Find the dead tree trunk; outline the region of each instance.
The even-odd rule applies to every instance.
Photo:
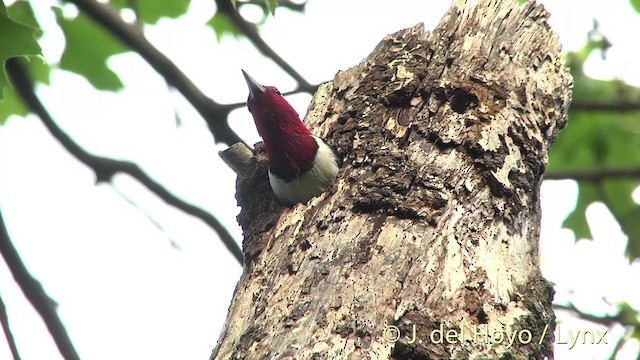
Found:
[[[368,57],[319,89],[305,119],[314,132],[334,144],[346,161],[337,180],[324,195],[290,209],[282,209],[274,201],[269,188],[263,154],[258,149],[239,177],[237,197],[242,210],[238,218],[244,230],[245,271],[235,291],[224,330],[211,359],[442,359],[455,358],[552,359],[554,316],[551,306],[553,289],[538,271],[538,245],[540,217],[539,190],[549,150],[559,130],[565,125],[570,97],[571,78],[560,58],[560,43],[547,24],[547,11],[531,2],[519,8],[512,0],[456,1],[434,31],[425,33],[422,24],[386,37]]]

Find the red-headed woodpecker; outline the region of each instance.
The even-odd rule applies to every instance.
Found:
[[[243,70],[242,71],[249,88],[249,96],[247,102],[247,107],[252,114],[259,134],[262,138],[268,159],[269,174],[269,182],[276,197],[283,205],[292,206],[298,203],[305,203],[310,199],[324,192],[329,185],[336,177],[341,162],[334,150],[318,137],[313,135],[300,119],[297,113],[274,86],[264,86],[258,83]]]

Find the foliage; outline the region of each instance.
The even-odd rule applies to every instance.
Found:
[[[50,9],[56,14],[57,24],[65,37],[65,46],[59,64],[48,64],[43,61],[38,40],[43,33],[31,7],[36,1],[17,0],[8,7],[0,0],[0,65],[0,126],[12,115],[25,116],[29,111],[11,86],[5,71],[5,63],[8,59],[18,57],[35,83],[48,84],[51,70],[60,69],[75,73],[83,77],[97,89],[115,91],[123,87],[118,75],[108,67],[107,60],[112,56],[130,50],[83,13],[70,17],[65,16],[60,8]],[[595,111],[574,107],[570,108],[568,128],[561,132],[550,156],[547,172],[596,172],[608,169],[640,169],[640,106],[622,111],[614,106]],[[574,231],[578,238],[592,238],[585,214],[587,207],[594,202],[603,202],[616,218],[622,230],[629,238],[628,253],[631,258],[640,258],[640,206],[632,200],[631,194],[640,184],[639,177],[602,177],[578,180],[579,194],[575,210],[568,217],[563,225]],[[574,79],[573,104],[640,104],[640,88],[633,87],[618,80],[599,80],[588,77],[582,70],[587,57],[605,53],[608,43],[602,38],[592,38],[581,51],[566,55]],[[122,11],[133,11],[138,26],[152,25],[163,19],[180,17],[188,11],[192,0],[110,0],[108,4]],[[245,35],[231,17],[225,11],[217,11],[206,24],[215,32],[218,42],[226,36],[237,38]],[[265,11],[263,21],[283,3],[276,0],[228,0],[234,7],[259,6]],[[637,312],[626,303],[620,306],[622,323],[634,326],[632,337],[640,339]],[[631,6],[640,14],[640,0],[630,0]],[[517,0],[521,4],[528,0]]]
[[[123,85],[118,75],[107,66],[107,58],[130,50],[82,13],[73,17],[65,17],[60,7],[51,9],[55,14],[58,24],[64,35],[66,44],[59,64],[46,64],[40,56],[41,51],[36,39],[43,35],[37,20],[34,16],[31,6],[32,2],[25,0],[18,0],[8,7],[0,0],[0,44],[0,62],[3,66],[0,76],[0,126],[12,115],[25,116],[29,112],[10,86],[4,70],[4,63],[9,58],[18,56],[26,58],[24,64],[35,83],[48,84],[50,71],[55,68],[70,71],[82,76],[97,89],[115,91],[121,89]],[[110,0],[109,4],[120,10],[132,10],[140,24],[156,24],[161,18],[176,18],[185,14],[192,0]],[[238,38],[243,34],[225,13],[218,11],[207,23],[215,32],[218,41],[227,36]],[[275,9],[278,4],[277,0],[265,0],[253,3],[263,7],[265,14],[275,14]],[[235,6],[248,4],[241,2],[231,1]]]
[[[37,25],[27,3],[17,3],[9,9],[5,6],[4,2],[0,0],[0,45],[0,64],[2,64],[2,70],[0,73],[0,101],[4,96],[4,89],[8,87],[9,83],[4,67],[6,62],[9,58],[41,55],[41,50],[34,36],[37,30],[33,25]],[[13,97],[12,101],[18,113],[24,113],[24,108],[20,109]],[[0,124],[4,123],[4,118],[0,118]],[[12,95],[7,96],[12,98]]]
[[[125,9],[125,8],[133,10],[136,15],[137,20],[147,24],[155,24],[162,18],[177,18],[185,14],[189,7],[191,0],[174,0],[170,1],[162,0],[139,0],[135,1],[125,0],[110,0],[110,4],[119,9]]]
[[[217,11],[211,19],[207,23],[215,32],[218,43],[226,36],[231,36],[235,38],[239,38],[242,34],[236,25],[231,21],[227,15],[222,12]]]
[[[230,36],[236,39],[243,35],[242,31],[237,26],[224,11],[217,10],[214,16],[206,23],[215,31],[217,40],[219,42],[226,36]],[[243,5],[257,5],[262,6],[264,12],[262,20],[258,22],[258,25],[263,23],[270,14],[275,16],[275,10],[278,5],[277,0],[264,0],[264,3],[260,2],[256,4],[242,2]],[[237,1],[232,0],[231,3],[235,9],[238,5]]]
[[[60,61],[61,68],[83,76],[97,89],[104,90],[119,90],[123,86],[117,74],[108,68],[106,62],[110,56],[125,52],[126,48],[122,44],[115,40],[104,30],[96,25],[82,13],[71,19],[64,18],[61,9],[54,9],[57,21],[65,36],[66,45]]]
[[[275,15],[275,10],[277,6],[277,0],[265,0],[266,5],[269,12],[273,15]]]
[[[570,108],[568,128],[561,132],[550,156],[548,171],[580,171],[593,172],[605,169],[640,169],[640,124],[638,120],[640,109],[633,111],[621,111],[616,109],[596,111]],[[624,233],[629,237],[628,252],[632,258],[640,257],[640,206],[633,201],[631,194],[640,184],[640,179],[624,177],[603,177],[598,179],[578,181],[579,193],[576,207],[563,224],[574,231],[577,238],[592,238],[585,214],[587,206],[598,201],[606,205],[619,223]],[[606,50],[606,43],[601,39],[589,41],[582,51],[568,55],[568,61],[574,81],[573,103],[615,104],[640,103],[640,89],[626,84],[618,80],[597,80],[586,76],[582,70],[584,63],[589,56],[595,56]]]

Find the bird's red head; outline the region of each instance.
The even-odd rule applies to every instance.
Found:
[[[300,119],[298,114],[274,86],[262,86],[243,70],[243,74],[249,88],[249,96],[247,102],[247,107],[252,114],[258,131],[263,140],[269,161],[269,167],[271,172],[283,179],[292,179],[310,169],[313,165],[318,146],[312,134]]]

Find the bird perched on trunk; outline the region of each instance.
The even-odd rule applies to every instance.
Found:
[[[341,161],[333,149],[320,138],[313,135],[301,120],[298,114],[274,86],[263,86],[242,70],[249,89],[249,96],[247,102],[247,107],[252,114],[258,131],[263,140],[268,159],[269,174],[269,181],[276,198],[283,204],[289,206],[306,202],[310,199],[324,192],[331,182],[337,175]]]

